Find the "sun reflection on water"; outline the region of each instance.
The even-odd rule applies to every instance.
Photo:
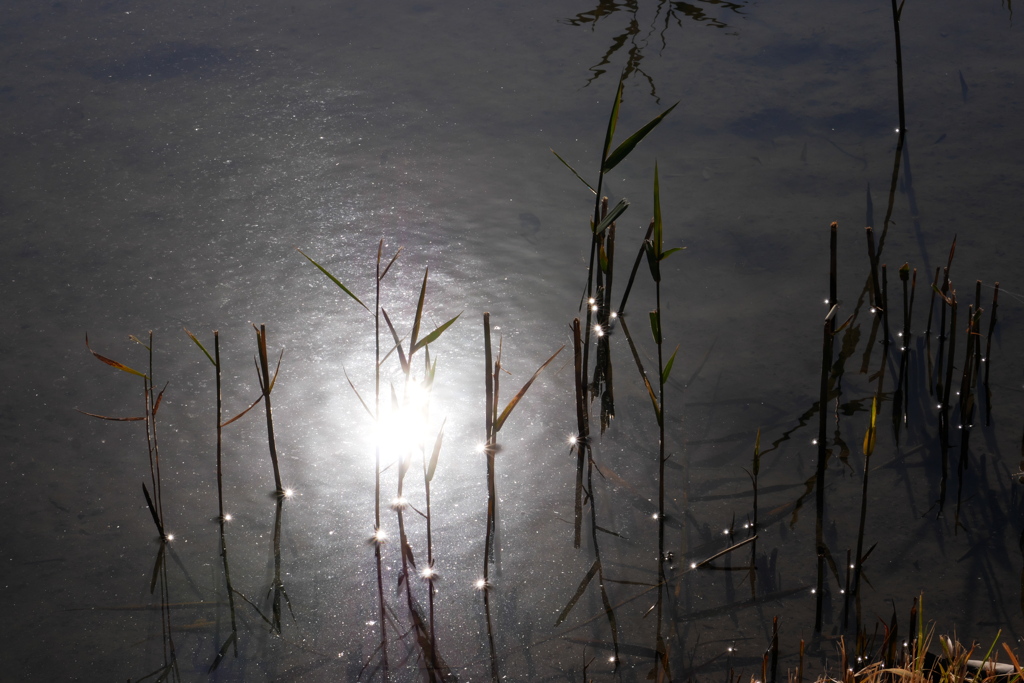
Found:
[[[377,426],[374,448],[379,447],[382,469],[402,461],[407,466],[410,460],[422,456],[423,452],[433,444],[434,436],[430,419],[432,398],[430,388],[421,378],[412,378],[401,386],[392,385],[389,400],[381,400],[380,417]],[[397,509],[406,505],[405,499],[397,498],[391,504]]]

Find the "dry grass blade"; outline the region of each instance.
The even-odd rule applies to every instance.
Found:
[[[135,342],[144,347],[148,351],[152,351],[151,347],[139,339],[136,335],[132,334],[133,335],[129,335],[129,339]],[[150,332],[150,337],[152,337],[152,332]]]
[[[134,375],[145,378],[148,378],[148,376],[121,363],[106,357],[92,350],[89,344],[88,336],[86,333],[85,343],[87,348],[92,355],[102,362],[115,368]]]
[[[167,387],[166,382],[164,387],[159,393],[157,397],[154,405],[152,409],[152,414],[154,418],[161,404],[164,393]]]
[[[276,382],[280,369],[281,364],[283,357],[284,349],[282,349],[279,355],[279,358],[272,378],[269,383],[269,387],[267,393],[271,392]]]
[[[495,421],[493,427],[494,431],[498,432],[515,407],[525,394],[532,384],[540,374],[558,355],[564,348],[564,344],[546,361],[542,364],[532,376],[509,402]]]
[[[713,561],[733,551],[753,542],[757,539],[757,535],[754,535],[729,547],[702,561],[694,565],[691,569],[697,569],[705,566],[709,564]]]
[[[619,320],[639,372],[650,397],[659,425],[661,424],[662,418],[660,403],[647,376],[638,352],[633,341],[624,317]]]
[[[90,413],[79,409],[74,409],[78,412],[84,415],[100,419],[111,421],[142,421],[147,419],[146,416],[128,417],[114,417]]]
[[[296,248],[297,251],[316,267],[343,291],[365,309],[369,312],[368,307],[350,290],[337,278],[322,266],[303,252],[301,249]]]
[[[404,248],[405,247],[399,247],[396,251],[394,255],[378,278],[378,282],[382,281],[387,274],[390,269],[397,259]],[[381,244],[380,248],[378,252],[378,263],[379,263],[381,254],[381,250],[383,245],[383,240],[381,240]]]
[[[1017,658],[1008,644],[1005,641],[1002,645],[1008,656],[1011,662],[1017,671],[1017,678],[1024,680],[1024,672]]]
[[[223,427],[227,426],[236,421],[242,417],[254,408],[263,398],[262,393],[252,404],[240,413],[234,417],[222,423],[220,426]]]
[[[216,366],[216,363],[211,355],[203,345],[194,334],[190,332],[187,328],[183,327],[183,329],[186,334],[198,347],[204,354],[213,365]]]

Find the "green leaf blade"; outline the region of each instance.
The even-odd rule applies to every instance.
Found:
[[[662,385],[666,384],[669,377],[678,351],[680,346],[677,346],[668,360],[662,372],[661,381]]]
[[[426,287],[430,268],[426,268],[418,300],[410,341],[410,348],[409,357],[410,361],[416,350],[422,346],[417,344],[420,326],[421,326],[422,315],[425,299]]]
[[[616,205],[594,229],[594,235],[600,235],[629,207],[629,201],[625,199],[621,199]]]
[[[194,334],[190,332],[187,328],[183,328],[188,337],[192,340],[205,355],[211,363],[216,367],[216,363],[209,352],[205,348],[203,345]]]
[[[552,148],[551,151],[561,163],[567,167],[595,196],[597,193],[595,189],[566,161],[556,152]]]
[[[654,129],[678,104],[678,102],[644,126],[635,133],[620,144],[611,155],[607,156],[602,168],[602,172],[606,173],[611,170],[630,154],[640,141]]]
[[[350,290],[337,278],[322,266],[299,249],[297,247],[296,250],[318,269],[343,291],[365,309],[369,312],[368,307]]]
[[[651,328],[655,343],[660,345],[662,342],[662,337],[660,323],[660,314],[658,310],[654,310],[649,312]]]
[[[456,322],[461,315],[461,313],[441,325],[425,337],[417,342],[413,347],[411,353],[414,353],[418,350],[437,340],[446,329]]]
[[[442,445],[442,444],[446,419],[442,424],[437,436],[435,442],[425,475],[425,479],[428,483],[432,481],[435,473]]]
[[[612,110],[610,114],[608,126],[602,154],[602,172],[606,171],[608,157],[617,124],[623,91],[625,72],[620,77]]]

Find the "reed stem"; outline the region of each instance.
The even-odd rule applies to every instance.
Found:
[[[223,494],[222,447],[223,418],[222,413],[222,371],[220,357],[219,331],[214,331],[214,360],[216,380],[216,457],[219,514],[219,518],[223,523],[225,516]]]
[[[261,374],[261,387],[263,392],[268,434],[268,443],[273,467],[275,483],[275,491],[278,496],[284,495],[284,488],[281,481],[272,414],[271,397],[272,383],[269,368],[265,325],[261,324],[257,332],[257,340],[259,359],[259,370]]]
[[[994,336],[997,315],[998,299],[1000,284],[996,281],[994,288],[991,313],[986,341],[986,348],[984,356],[982,360],[985,364],[984,381],[986,400],[986,426],[991,426],[991,413],[992,409],[991,394],[989,379],[992,362],[991,352],[992,348],[992,340]]]

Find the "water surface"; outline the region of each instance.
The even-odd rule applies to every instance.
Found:
[[[169,383],[159,416],[165,515],[175,539],[165,557],[176,675],[185,680],[381,680],[373,532],[373,447],[368,419],[342,370],[368,399],[373,386],[373,320],[294,251],[300,247],[370,301],[377,240],[404,251],[385,284],[384,307],[407,336],[423,271],[429,266],[426,326],[463,315],[430,350],[439,363],[429,429],[448,422],[432,495],[438,651],[461,680],[484,680],[491,670],[481,594],[485,516],[482,311],[503,336],[506,399],[569,335],[586,279],[591,194],[548,151],[554,148],[592,182],[618,73],[628,69],[618,139],[679,100],[679,107],[609,177],[604,190],[633,204],[618,225],[618,292],[649,220],[654,160],[659,163],[667,247],[687,247],[663,265],[665,339],[681,346],[666,398],[671,591],[664,621],[674,677],[720,678],[728,669],[757,674],[777,614],[784,668],[806,639],[816,668],[844,633],[841,583],[830,577],[823,638],[814,636],[814,493],[794,510],[815,470],[820,346],[828,277],[828,225],[839,221],[839,319],[858,311],[857,335],[832,412],[825,537],[840,570],[857,539],[864,460],[861,447],[883,354],[861,296],[869,269],[863,227],[884,228],[899,128],[891,10],[885,3],[496,3],[145,5],[127,0],[99,5],[10,3],[0,29],[2,146],[0,204],[5,376],[0,423],[5,442],[3,661],[16,680],[139,680],[168,662],[160,595],[149,590],[159,545],[139,487],[149,476],[143,427],[88,419],[74,410],[128,417],[141,409],[141,381],[96,362],[82,344],[142,370],[146,354],[127,337],[154,330],[156,381]],[[1019,638],[1022,630],[1018,459],[1022,407],[1020,234],[1021,52],[1010,4],[948,2],[906,6],[901,20],[907,130],[883,253],[893,298],[904,261],[918,269],[909,421],[897,443],[890,420],[899,356],[890,348],[870,489],[861,620],[869,632],[924,591],[926,617],[965,639]],[[575,459],[566,441],[576,428],[568,351],[545,371],[501,432],[498,462],[501,567],[491,572],[498,670],[509,680],[580,680],[584,673],[602,680],[645,680],[654,660],[653,583],[657,576],[657,428],[622,334],[613,335],[618,416],[595,448],[594,502],[606,585],[617,616],[619,667],[596,581],[555,627],[595,558],[592,541],[573,549]],[[939,513],[941,451],[922,344],[930,282],[957,236],[952,276],[960,301],[959,357],[976,279],[986,310],[1000,281],[999,319],[992,345],[991,424],[972,431],[957,523],[959,437],[954,439],[945,505]],[[256,410],[226,432],[227,541],[234,587],[262,611],[238,601],[238,649],[207,673],[230,629],[220,554],[213,452],[213,374],[182,328],[223,340],[226,411],[239,412],[257,396],[252,323],[267,325],[272,353],[286,349],[273,401],[283,480],[296,493],[284,502],[277,558],[274,551],[275,500],[263,418]],[[686,569],[711,555],[743,538],[752,503],[748,470],[757,429],[761,430],[759,577],[754,599],[746,573]],[[417,679],[419,657],[398,580],[401,559],[394,541],[383,547],[392,679]],[[642,267],[629,318],[648,367],[656,361],[645,320],[654,295]],[[279,636],[265,622],[277,559],[288,595]],[[407,514],[417,560],[426,555],[423,521]],[[414,507],[425,502],[417,464],[406,484]],[[385,504],[383,528],[397,539],[397,515]],[[395,468],[384,472],[385,503],[395,494]],[[746,548],[729,559],[734,567],[750,562]],[[384,380],[401,380],[392,357]]]

